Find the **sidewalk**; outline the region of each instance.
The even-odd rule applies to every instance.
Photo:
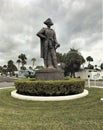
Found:
[[[102,88],[103,90],[103,86],[87,86],[85,87],[92,88]]]

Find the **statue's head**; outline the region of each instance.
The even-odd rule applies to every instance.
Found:
[[[49,18],[45,21],[44,20],[44,24],[46,24],[48,26],[52,26],[53,24],[52,20]]]

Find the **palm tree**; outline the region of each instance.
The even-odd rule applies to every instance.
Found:
[[[88,63],[89,66],[90,62],[94,61],[92,60],[94,59],[90,56],[89,55],[86,59]]]
[[[32,58],[31,60],[33,63],[32,65],[34,69],[34,64],[35,64],[36,58]]]
[[[16,62],[18,65],[18,71],[20,69],[20,65],[21,61],[19,58]]]
[[[21,65],[21,69],[25,70],[27,68],[24,66],[27,62],[26,63],[27,58],[25,54],[21,54],[17,57],[21,60],[22,67]]]

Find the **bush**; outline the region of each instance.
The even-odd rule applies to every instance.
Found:
[[[17,93],[25,95],[38,96],[57,96],[70,95],[77,94],[83,92],[84,88],[85,82],[84,80],[78,79],[63,80],[59,80],[51,81],[53,80],[49,81],[51,80],[47,81],[37,80],[32,80],[32,81],[28,79],[27,80],[25,79],[21,80],[17,80],[16,79],[15,84],[17,91]]]
[[[72,78],[70,76],[66,76],[65,78],[64,76],[64,80],[70,80]]]

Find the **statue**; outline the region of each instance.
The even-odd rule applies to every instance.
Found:
[[[44,60],[44,67],[47,68],[58,68],[57,61],[56,53],[56,49],[61,45],[59,44],[58,43],[56,39],[56,35],[54,30],[52,29],[51,28],[51,27],[53,24],[52,20],[49,18],[43,23],[48,26],[46,27],[48,28],[42,28],[37,34],[37,35],[40,39],[41,43],[41,58],[45,59]]]

